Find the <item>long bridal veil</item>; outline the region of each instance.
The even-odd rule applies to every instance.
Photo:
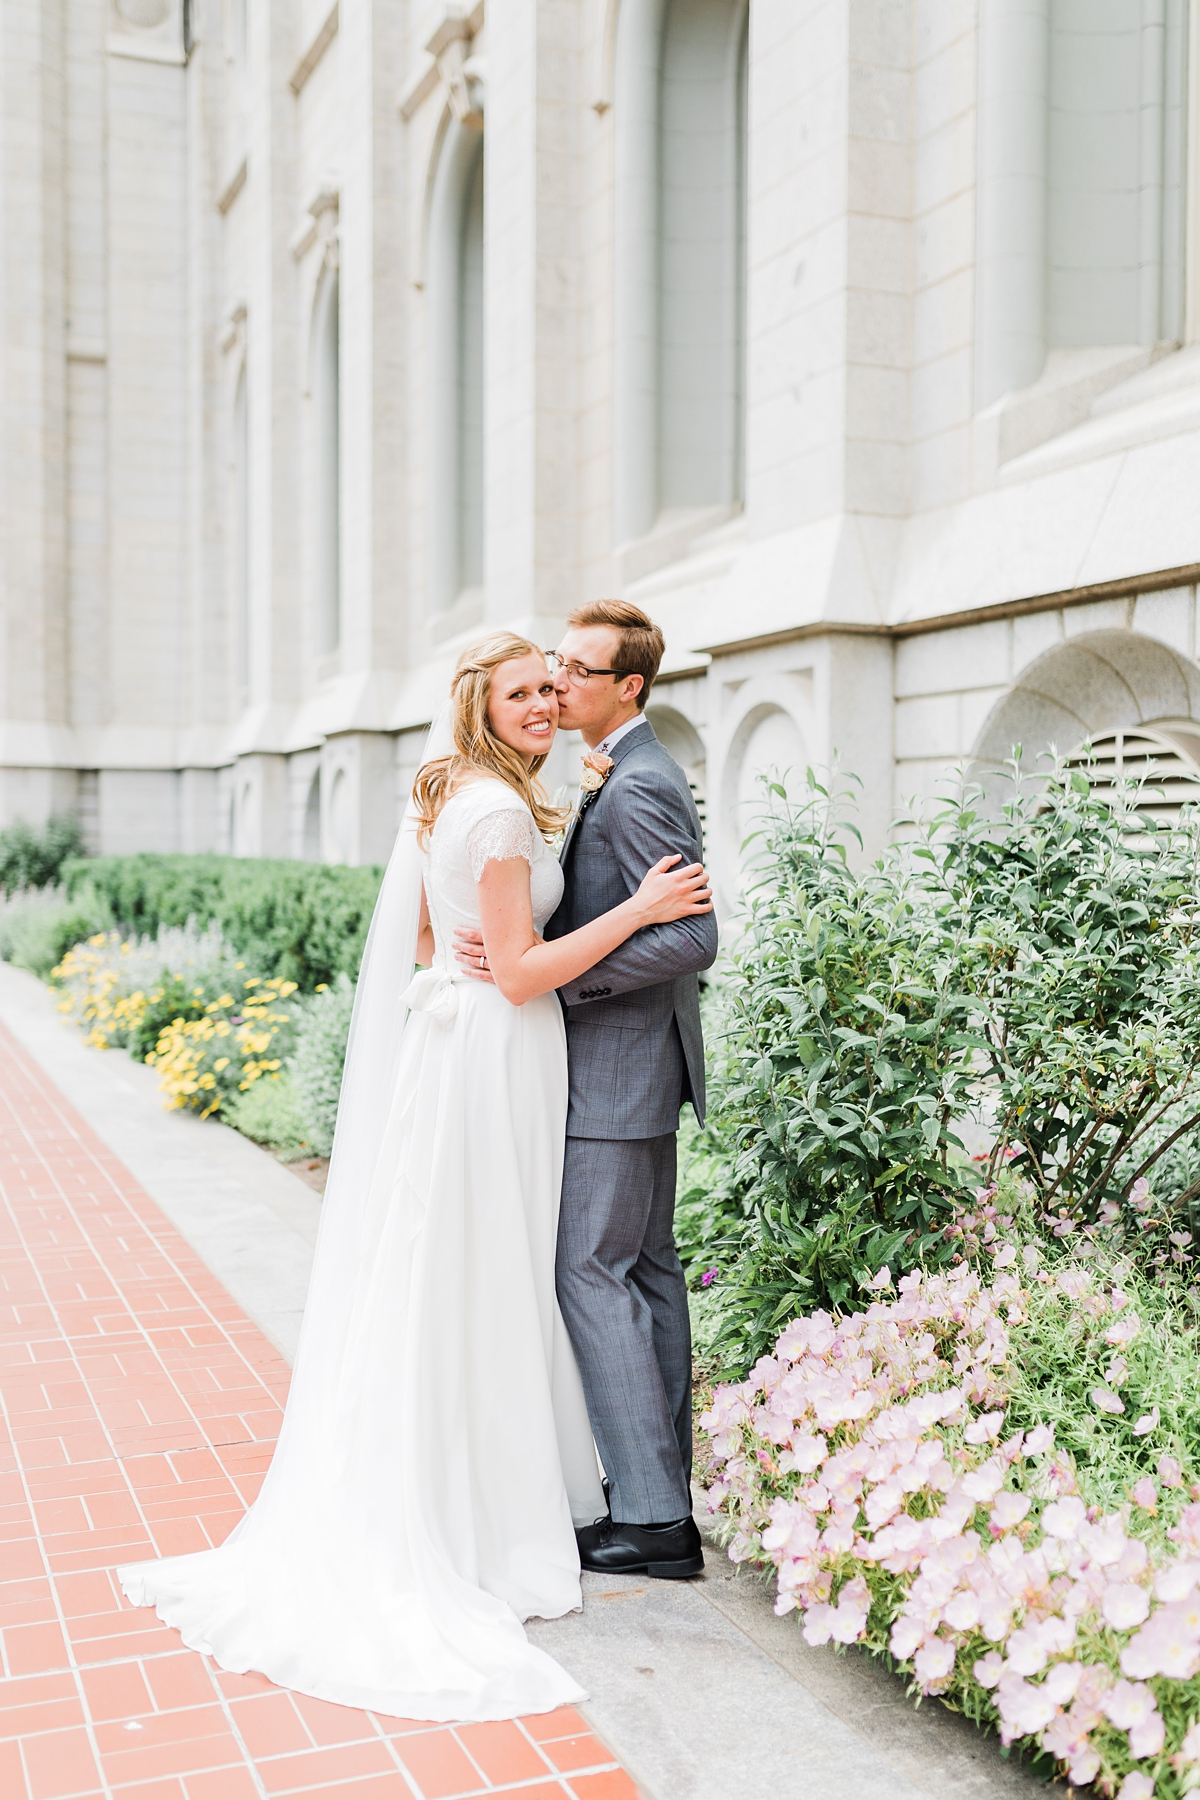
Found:
[[[381,888],[364,955],[349,1036],[342,1095],[307,1304],[282,1431],[259,1497],[224,1544],[213,1550],[121,1569],[124,1590],[135,1604],[153,1604],[189,1645],[236,1673],[256,1669],[283,1686],[387,1714],[435,1719],[502,1717],[547,1709],[582,1696],[578,1687],[553,1660],[530,1644],[510,1607],[477,1587],[445,1538],[451,1500],[430,1490],[435,1474],[414,1466],[413,1442],[396,1423],[400,1413],[394,1371],[429,1355],[401,1301],[421,1228],[423,1199],[381,1159],[389,1124],[405,1106],[398,1090],[408,1015],[401,998],[412,979],[420,916],[422,859],[410,800]],[[448,706],[426,740],[426,760],[450,747]]]

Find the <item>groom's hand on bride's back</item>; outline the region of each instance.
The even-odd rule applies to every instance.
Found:
[[[475,979],[494,985],[494,978],[488,968],[482,933],[477,928],[457,927],[454,933],[454,954],[461,969]]]

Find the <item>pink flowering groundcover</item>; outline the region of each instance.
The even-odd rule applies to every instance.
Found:
[[[726,1521],[730,1556],[775,1572],[778,1613],[795,1610],[808,1643],[860,1644],[891,1656],[921,1695],[937,1695],[1013,1743],[1052,1757],[1074,1782],[1128,1800],[1181,1796],[1200,1787],[1200,1484],[1194,1464],[1200,1367],[1194,1311],[1119,1264],[1105,1271],[1068,1260],[1048,1270],[1039,1246],[996,1242],[990,1267],[904,1276],[897,1292],[843,1318],[820,1311],[791,1323],[744,1381],[718,1387],[701,1419],[710,1507]],[[891,1280],[883,1270],[873,1286],[887,1295]]]

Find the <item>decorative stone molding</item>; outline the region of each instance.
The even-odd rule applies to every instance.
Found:
[[[223,215],[228,212],[244,187],[247,179],[248,167],[248,158],[244,153],[239,163],[223,184],[218,193],[215,202],[216,209]]]
[[[218,335],[218,345],[224,355],[244,343],[247,314],[247,307],[244,300],[238,300],[228,308]]]
[[[108,54],[179,66],[186,64],[189,51],[184,0],[108,0],[107,15],[106,47]]]
[[[308,202],[304,218],[290,240],[289,248],[295,261],[300,262],[316,244],[322,247],[321,267],[337,268],[339,262],[338,225],[340,194],[337,184],[327,179]]]
[[[332,7],[290,76],[288,85],[293,93],[298,96],[320,62],[339,29],[339,11],[338,0],[334,0]]]
[[[425,46],[427,61],[404,91],[399,103],[400,115],[407,123],[427,98],[440,88],[444,89],[454,116],[461,124],[482,130],[485,98],[485,66],[483,56],[471,54],[471,47],[483,21],[483,7],[481,3],[472,8],[450,4]]]

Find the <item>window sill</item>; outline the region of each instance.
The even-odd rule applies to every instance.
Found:
[[[706,540],[729,526],[740,526],[743,516],[743,505],[739,502],[700,508],[675,509],[662,512],[649,533],[618,546],[613,553],[618,581],[622,587],[628,587],[671,564],[682,561],[708,545]]]

